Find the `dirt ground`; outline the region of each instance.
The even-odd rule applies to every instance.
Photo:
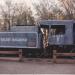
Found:
[[[13,62],[7,61],[0,61],[0,74],[75,74],[75,64],[55,64],[49,63],[42,61],[43,62],[35,60],[31,61],[33,60],[28,60],[27,62],[27,60],[23,62],[16,62],[18,61]]]

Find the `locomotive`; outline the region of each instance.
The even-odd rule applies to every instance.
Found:
[[[60,52],[70,52],[75,51],[75,21],[73,20],[42,20],[37,24],[39,25],[33,26],[16,26],[10,27],[12,28],[8,31],[0,32],[0,48],[3,49],[7,49],[5,48],[10,49],[10,48],[13,49],[19,49],[19,48],[23,49],[23,53],[25,56],[28,52],[31,57],[32,54],[35,55],[39,56],[44,55],[48,57],[52,57],[53,53],[53,49],[57,49],[59,53]]]

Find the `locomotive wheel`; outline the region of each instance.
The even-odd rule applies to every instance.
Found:
[[[74,48],[69,52],[71,53],[75,53],[75,48]],[[71,56],[72,59],[75,59],[75,56]]]

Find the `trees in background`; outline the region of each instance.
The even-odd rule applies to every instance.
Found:
[[[39,0],[39,3],[37,4],[38,3],[34,4],[33,4],[36,11],[36,15],[38,15],[40,21],[40,19],[43,19],[48,20],[49,19],[53,20],[54,19],[63,19],[64,13],[63,15],[63,10],[61,10],[61,9],[58,4],[59,3],[55,3],[51,1],[53,0]]]
[[[35,10],[36,8],[37,15],[38,15],[40,19],[75,19],[75,0],[58,0],[58,2],[56,3],[52,3],[52,0],[39,0],[39,4],[34,4]]]
[[[39,2],[40,3],[36,3],[32,4],[34,8],[31,8],[36,11],[32,12],[34,11],[32,11],[30,6],[29,8],[24,1],[24,3],[14,3],[13,0],[5,0],[3,7],[2,5],[0,5],[1,13],[2,17],[4,21],[4,29],[9,29],[10,31],[10,27],[13,25],[34,25],[35,23],[35,21],[40,20],[46,19],[44,20],[52,19],[50,20],[57,19],[75,19],[75,0],[57,0],[60,2],[56,3],[53,3],[52,0],[38,0]],[[34,12],[35,12],[37,13],[33,16]]]
[[[38,14],[39,19],[47,19],[45,20],[50,19],[54,19],[54,15],[55,16],[53,12],[52,11],[52,7],[53,7],[51,3],[51,0],[39,0],[39,1],[38,5],[36,2],[36,4],[34,3],[33,5],[35,9],[36,13],[37,16]]]
[[[63,19],[75,19],[75,0],[58,0],[60,2],[60,6],[62,13],[63,11],[62,17],[63,15]]]
[[[7,0],[5,1],[3,7],[1,4],[0,7],[1,11],[1,15],[4,21],[4,30],[8,29],[9,30],[11,29],[9,28],[13,25],[32,25],[30,24],[34,25],[35,21],[33,16],[31,8],[30,8],[25,4],[27,3],[15,3],[11,0]]]
[[[1,13],[1,15],[4,21],[4,27],[6,30],[7,26],[8,24],[8,29],[10,29],[10,25],[11,17],[12,6],[12,2],[10,1],[5,1],[5,6],[0,5]]]
[[[35,23],[35,22],[31,8],[27,7],[27,5],[23,3],[20,5],[21,4],[17,5],[16,10],[16,14],[15,19],[16,23],[15,21],[16,25],[34,25]]]

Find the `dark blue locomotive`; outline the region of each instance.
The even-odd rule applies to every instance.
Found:
[[[0,32],[0,48],[18,48],[27,49],[27,52],[29,48],[30,49],[34,50],[29,52],[33,52],[33,54],[37,54],[37,56],[39,52],[40,53],[39,55],[44,52],[49,55],[51,53],[52,56],[52,51],[53,49],[57,49],[62,52],[64,51],[66,52],[72,50],[74,50],[75,46],[75,21],[73,20],[41,20],[38,24],[37,26],[15,26],[11,27],[10,31],[2,32]],[[37,53],[35,49],[39,50],[38,51]]]

